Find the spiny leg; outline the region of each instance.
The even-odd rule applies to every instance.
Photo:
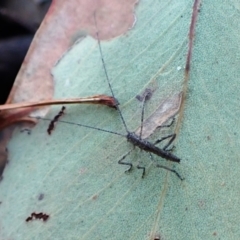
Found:
[[[126,165],[131,166],[124,172],[129,172],[131,171],[133,166],[132,163],[124,162],[123,161],[133,150],[133,149],[131,150],[121,158],[118,162],[118,164]],[[142,177],[143,178],[144,178],[145,172],[145,167],[143,167],[139,165],[137,165],[138,170],[139,169],[142,169],[143,170]]]
[[[163,147],[163,150],[166,151],[170,151],[173,149],[171,148],[172,149],[167,149],[172,143],[176,137],[176,134],[173,134],[169,135],[157,140],[157,141],[154,142],[154,146],[155,145],[161,142],[166,139],[170,138],[169,142]]]
[[[119,161],[118,159],[118,164],[124,165],[128,165],[130,167],[126,170],[124,171],[126,172],[130,172],[131,171],[133,166],[132,163],[124,162],[123,161],[132,151],[134,149],[132,149],[124,155]]]
[[[138,169],[142,169],[142,178],[144,178],[145,174],[145,167],[141,166],[138,164],[137,167]],[[141,151],[142,153],[142,150]]]
[[[145,174],[145,167],[143,167],[139,165],[137,165],[137,167],[138,169],[142,169],[143,173],[142,171],[142,178],[144,178]]]
[[[163,125],[158,127],[158,128],[162,128],[166,127],[167,128],[172,126],[175,121],[175,118],[173,118],[171,122],[167,125]]]
[[[181,177],[179,173],[175,170],[162,165],[157,164],[156,167],[165,169],[172,172],[182,181],[185,179]]]
[[[151,159],[156,165],[155,164],[156,167],[165,169],[174,173],[181,181],[185,179],[181,177],[179,173],[175,170],[162,165],[156,163],[153,159],[153,157],[151,153],[149,153]]]

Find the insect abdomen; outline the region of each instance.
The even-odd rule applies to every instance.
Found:
[[[174,155],[167,151],[161,149],[157,147],[151,143],[145,140],[141,139],[134,133],[129,132],[127,135],[127,137],[128,141],[132,143],[133,145],[138,147],[143,150],[154,154],[159,156],[167,160],[180,163],[180,159]]]

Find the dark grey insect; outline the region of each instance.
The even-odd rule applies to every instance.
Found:
[[[152,143],[142,138],[142,131],[144,115],[144,110],[146,99],[147,101],[149,97],[147,93],[144,97],[141,118],[141,130],[139,136],[133,132],[130,132],[127,127],[126,123],[123,116],[118,104],[117,103],[116,108],[126,131],[126,135],[119,133],[95,127],[89,126],[83,124],[70,122],[61,120],[60,122],[79,126],[93,129],[125,137],[128,141],[135,147],[128,152],[117,162],[123,165],[127,165],[130,167],[125,171],[127,172],[131,171],[133,167],[132,163],[126,162],[124,160],[133,150],[136,147],[144,151],[149,153],[152,159],[152,154],[156,155],[169,161],[180,163],[180,158],[171,153],[171,149],[168,148],[174,140],[177,134],[172,134],[164,137]],[[97,36],[99,51],[100,51],[101,59],[106,78],[109,88],[113,97],[116,99],[110,82],[103,57],[101,45],[97,31]],[[165,169],[174,173],[179,179],[183,180],[184,178],[181,177],[178,172],[173,169],[167,167],[156,163],[156,167]],[[162,148],[157,147],[156,145],[166,139],[170,139],[168,143]],[[137,168],[142,170],[142,179],[145,175],[145,167],[138,165]],[[172,123],[164,127],[170,127],[174,121],[173,119]],[[97,27],[97,25],[95,18],[95,23]],[[46,120],[51,120],[49,119],[43,118]]]

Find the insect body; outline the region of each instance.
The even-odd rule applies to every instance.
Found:
[[[121,136],[126,138],[128,142],[130,142],[134,147],[123,156],[117,163],[124,165],[128,165],[130,167],[125,171],[129,172],[133,167],[132,163],[126,162],[124,160],[132,151],[136,147],[144,151],[149,153],[152,159],[152,154],[156,155],[165,159],[173,162],[180,163],[180,158],[171,153],[168,148],[176,137],[176,134],[172,134],[164,137],[152,143],[142,138],[143,123],[144,115],[144,105],[149,96],[147,94],[144,98],[142,110],[141,121],[141,130],[139,135],[133,132],[129,131],[124,118],[118,104],[115,105],[115,107],[118,112],[126,132],[126,134],[122,134],[117,132],[110,131],[105,129],[101,129],[96,127],[84,125],[79,123],[75,123],[61,120],[60,122],[78,126],[97,130]],[[102,50],[98,34],[97,31],[97,37],[99,50],[103,67],[108,85],[111,92],[113,98],[116,99],[110,82],[103,57]],[[155,164],[156,167],[162,168],[172,172],[179,178],[182,180],[184,179],[174,170],[165,166],[159,164]],[[156,145],[166,139],[170,139],[166,146],[162,148],[157,147]],[[142,178],[145,174],[145,167],[138,165],[137,168],[142,170]],[[42,118],[46,120],[50,120],[51,119]],[[96,26],[96,19],[94,17]],[[169,126],[174,122],[172,122]]]
[[[152,153],[161,157],[167,160],[179,163],[180,159],[174,155],[170,153],[167,149],[171,143],[172,143],[176,136],[175,134],[170,135],[162,138],[163,139],[158,140],[153,144],[148,141],[142,139],[142,130],[144,114],[144,105],[148,97],[148,95],[147,94],[144,98],[142,111],[140,136],[139,136],[134,133],[129,131],[121,111],[118,104],[117,106],[116,104],[116,108],[119,113],[122,122],[124,126],[127,133],[125,136],[129,142],[130,142],[135,146],[147,152],[149,152],[151,157],[151,153]],[[98,31],[95,33],[97,34],[97,38],[99,50],[103,67],[108,85],[113,97],[115,98],[115,96],[110,82],[106,68],[105,62],[103,58],[103,55],[101,45],[99,38]],[[132,164],[127,162],[122,161],[126,158],[126,156],[130,154],[131,150],[128,153],[121,158],[118,162],[119,164],[128,165],[129,167],[128,171],[132,170]],[[162,149],[159,148],[155,146],[155,145],[159,143],[163,140],[169,138],[170,138],[170,140],[168,144]],[[184,179],[174,170],[164,166],[157,164],[156,166],[160,168],[163,168],[170,171],[174,173],[182,180]],[[144,177],[145,173],[145,167],[139,166],[138,164],[137,168],[143,170],[142,177]],[[96,17],[94,13],[94,17],[96,28],[97,26]],[[123,134],[119,134],[117,135],[121,135]]]
[[[135,146],[149,153],[151,158],[153,158],[152,157],[151,153],[161,157],[169,161],[180,163],[180,158],[169,152],[171,151],[166,149],[168,148],[168,147],[172,142],[175,139],[176,135],[174,134],[161,138],[163,139],[158,140],[153,144],[150,142],[143,139],[139,136],[137,135],[133,132],[127,132],[129,133],[125,136],[129,142],[130,142]],[[131,153],[133,149],[130,151],[119,160],[118,163],[123,165],[127,165],[130,167],[125,171],[127,172],[131,171],[133,166],[132,163],[122,161]],[[176,174],[176,176],[182,180],[185,180],[178,173],[178,172],[173,169],[167,167],[159,164],[157,164],[154,166],[165,169],[172,172]],[[168,139],[166,138],[171,138],[167,145],[162,149],[155,146],[157,144],[163,140]],[[142,170],[142,178],[144,177],[145,173],[145,167],[138,165],[137,168]]]
[[[147,141],[142,139],[137,135],[133,132],[129,132],[127,135],[127,140],[133,144],[133,145],[138,147],[143,150],[147,152],[149,152],[159,156],[167,160],[168,160],[179,163],[180,161],[180,159],[174,155],[172,154],[168,151],[161,149],[157,147],[151,143]]]

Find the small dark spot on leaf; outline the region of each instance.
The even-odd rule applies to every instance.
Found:
[[[156,233],[153,239],[154,240],[161,240],[161,237],[159,233]]]
[[[199,208],[204,209],[205,209],[206,205],[205,200],[199,200],[198,203]]]
[[[213,236],[216,236],[218,234],[215,232],[214,231]]]
[[[63,105],[61,109],[58,113],[53,119],[50,123],[47,130],[48,134],[51,135],[51,134],[54,129],[57,122],[64,114],[66,107],[64,106]]]
[[[27,222],[38,219],[41,220],[45,221],[44,222],[48,220],[49,216],[48,214],[42,213],[43,212],[37,213],[34,212],[30,215],[32,216],[27,217],[25,221]]]
[[[44,194],[42,192],[41,194],[39,194],[38,198],[39,202],[41,200],[43,200],[44,196]]]
[[[145,99],[146,101],[150,100],[153,94],[154,90],[150,89],[151,88],[147,88],[142,92],[144,93],[140,93],[142,94],[136,96],[136,99],[140,101],[141,102]]]
[[[94,200],[96,200],[98,197],[98,195],[95,195],[91,198]]]
[[[20,133],[25,132],[29,135],[31,134],[31,130],[26,128],[25,129],[21,129],[20,132],[22,132]]]

